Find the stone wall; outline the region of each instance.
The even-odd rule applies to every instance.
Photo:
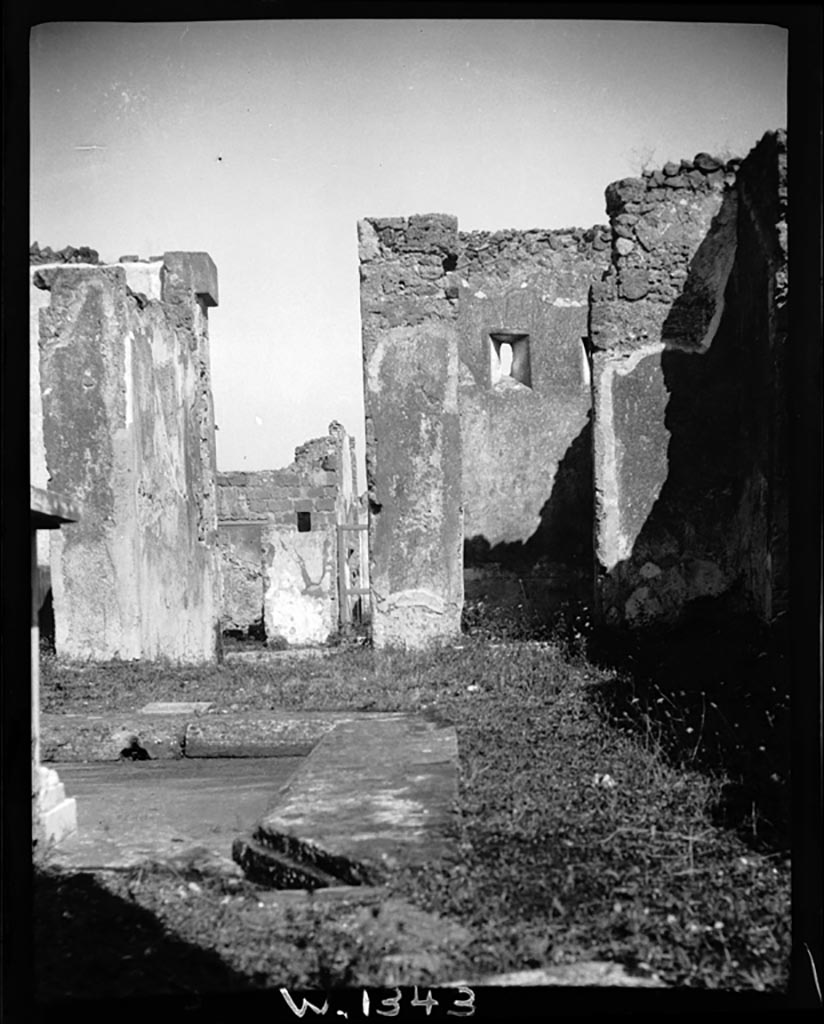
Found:
[[[442,214],[401,218],[373,218],[358,222],[363,340],[373,644],[380,646],[424,647],[459,635],[463,600],[462,542],[461,445],[458,409],[458,280],[454,274],[459,250],[456,219]]]
[[[208,341],[208,308],[217,304],[217,272],[208,254],[171,252],[158,259],[101,266],[93,250],[64,250],[57,254],[32,250],[31,481],[82,505],[83,518],[73,531],[53,533],[48,556],[57,653],[71,658],[102,660],[164,657],[177,662],[200,663],[214,658],[218,650],[219,581],[216,550],[215,453]]]
[[[222,622],[224,631],[264,635],[270,642],[296,644],[324,643],[337,628],[339,616],[338,599],[337,524],[358,522],[357,478],[353,440],[338,422],[331,423],[327,437],[314,439],[296,449],[294,462],[282,470],[218,473],[218,517],[223,589]]]
[[[459,401],[463,468],[462,487],[465,516],[465,581],[467,598],[483,599],[486,603],[527,603],[535,610],[548,611],[554,599],[591,592],[592,532],[591,389],[586,337],[589,288],[609,266],[611,230],[603,225],[588,229],[476,232],[461,234],[459,327],[460,371]],[[513,369],[507,375],[500,356],[513,354]],[[498,342],[504,329],[519,337],[514,343]],[[515,352],[520,346],[529,367],[518,368]]]
[[[595,528],[600,614],[609,625],[634,627],[678,622],[720,603],[730,610],[753,610],[768,621],[786,601],[786,483],[781,476],[786,429],[783,408],[783,356],[786,320],[785,138],[769,133],[744,161],[721,162],[706,154],[610,185],[605,196],[613,230],[611,267],[592,292],[589,333],[593,347]]]

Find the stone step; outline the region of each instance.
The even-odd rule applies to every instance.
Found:
[[[242,868],[247,878],[255,883],[279,889],[292,889],[311,890],[339,885],[341,880],[327,873],[310,863],[300,863],[275,850],[250,838],[237,838],[232,847],[232,859]]]
[[[336,879],[335,884],[354,885],[377,885],[383,881],[382,873],[373,865],[368,866],[352,856],[332,852],[319,843],[300,838],[292,832],[276,830],[262,821],[252,833],[252,840],[261,849],[270,851],[272,855],[285,858],[289,861],[315,869]]]

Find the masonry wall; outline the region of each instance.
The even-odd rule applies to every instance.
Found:
[[[208,342],[208,308],[217,304],[216,267],[206,253],[167,253],[161,258],[110,265],[76,262],[77,250],[56,254],[32,253],[33,377],[32,480],[82,505],[83,517],[75,530],[52,534],[49,558],[57,653],[71,658],[100,660],[166,657],[175,662],[199,663],[215,658],[218,648],[219,581],[216,552],[215,454]],[[90,249],[80,257],[97,259]]]
[[[442,214],[401,218],[372,218],[358,222],[366,420],[366,459],[369,511],[369,535],[373,641],[376,646],[424,647],[459,635],[463,595],[462,547],[463,529],[460,425],[458,413],[458,282],[454,275],[459,249],[456,219]]]
[[[218,520],[223,589],[222,624],[224,631],[263,635],[270,641],[297,644],[323,644],[337,628],[339,616],[338,595],[337,524],[358,522],[357,477],[353,440],[338,422],[331,423],[327,437],[314,439],[296,449],[294,462],[282,470],[218,473]]]
[[[591,389],[586,337],[589,288],[609,266],[611,232],[605,225],[586,229],[483,232],[461,233],[459,331],[460,367],[459,407],[460,411],[464,513],[466,596],[490,603],[528,603],[543,611],[561,596],[590,595],[592,568],[592,531]],[[503,329],[523,336],[529,359],[528,374],[502,375],[496,338]]]
[[[608,624],[633,628],[679,622],[720,603],[728,610],[752,611],[769,620],[786,601],[786,484],[781,475],[786,429],[783,408],[783,356],[786,327],[786,249],[784,163],[785,138],[781,133],[767,135],[746,160],[723,163],[706,154],[609,186],[606,196],[613,231],[612,264],[604,280],[593,288],[589,329],[593,345],[595,534],[600,614]]]

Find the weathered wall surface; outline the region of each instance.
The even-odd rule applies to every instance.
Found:
[[[770,468],[784,442],[781,411],[783,325],[786,249],[780,200],[784,136],[768,135],[746,160],[723,164],[706,154],[608,187],[607,206],[613,228],[612,267],[592,293],[589,331],[593,346],[595,525],[600,612],[608,624],[633,627],[676,622],[714,598],[769,615],[785,525],[784,486]]]
[[[256,521],[226,522],[218,520],[218,540],[222,589],[221,614],[221,628],[223,632],[247,634],[260,634],[263,626],[263,603],[264,553],[262,537],[267,520]]]
[[[268,526],[264,528],[262,539],[264,554],[264,619],[267,638],[284,642],[290,645],[317,645],[325,643],[338,626],[338,605],[336,589],[336,527],[332,525],[304,533]]]
[[[462,549],[463,537],[460,427],[458,413],[458,348],[457,309],[459,286],[453,274],[459,250],[456,219],[442,214],[402,218],[368,219],[358,222],[367,445],[366,458],[370,521],[369,532],[373,643],[377,646],[421,647],[459,635],[463,595]]]
[[[357,483],[354,441],[338,422],[331,423],[327,437],[314,439],[296,449],[294,462],[285,469],[217,474],[218,517],[223,588],[222,629],[244,632],[264,626],[267,639],[295,644],[324,643],[337,626],[338,616],[336,524],[358,522]]]
[[[50,562],[58,655],[99,660],[167,657],[175,662],[202,662],[216,657],[218,638],[219,580],[217,569],[214,430],[209,368],[207,308],[217,304],[216,270],[209,256],[201,253],[167,253],[158,261],[104,266],[71,262],[43,263],[40,253],[32,268],[33,310],[37,317],[43,441],[33,429],[32,464],[41,476],[44,461],[49,488],[83,505],[84,515],[76,530],[53,536]]]
[[[598,225],[586,230],[473,232],[461,234],[459,330],[460,368],[459,401],[463,465],[462,486],[465,514],[465,578],[468,596],[482,596],[488,601],[511,594],[513,600],[538,599],[539,591],[569,593],[571,577],[581,576],[591,588],[592,532],[591,396],[588,358],[585,347],[589,288],[609,266],[610,230]],[[503,373],[493,335],[503,330],[522,334],[528,347],[529,371],[526,383]]]

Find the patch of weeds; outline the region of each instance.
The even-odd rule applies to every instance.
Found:
[[[620,647],[596,637],[591,653],[604,665],[615,666],[613,672],[603,672],[601,683],[593,695],[613,725],[640,737],[671,764],[687,766],[724,779],[724,789],[714,811],[717,823],[738,829],[747,840],[768,850],[789,846],[791,716],[785,644],[754,623],[732,621],[722,628],[715,626],[626,639]]]
[[[489,604],[482,600],[465,602],[462,614],[462,630],[465,635],[476,640],[514,642],[519,641],[550,641],[553,637],[554,627],[531,606],[523,604],[507,605]]]
[[[640,678],[587,663],[560,642],[488,641],[470,632],[456,644],[420,653],[341,648],[328,657],[194,671],[120,668],[136,700],[166,699],[180,680],[189,682],[187,697],[255,707],[404,709],[421,711],[454,723],[460,744],[454,854],[422,869],[401,869],[390,883],[391,894],[467,929],[469,940],[437,954],[439,977],[466,976],[588,959],[609,959],[656,974],[675,987],[780,989],[786,984],[789,953],[790,866],[786,856],[755,852],[718,821],[728,776],[701,759],[717,699],[705,686],[688,719],[671,686],[642,691]],[[389,919],[373,927],[368,912],[268,900],[255,888],[155,872],[137,879],[121,873],[104,881],[114,909],[135,903],[180,944],[147,964],[168,980],[184,950],[206,950],[219,958],[229,983],[327,988],[337,984],[386,984],[389,977],[428,981],[435,961],[400,961],[410,952]],[[97,949],[95,921],[87,920],[84,941],[58,939],[57,948],[94,963],[109,968],[108,949]],[[104,699],[114,701],[115,683],[99,670]],[[188,985],[200,984],[202,965],[181,971]],[[74,984],[71,958],[61,967],[65,986]],[[64,681],[84,692],[83,671]],[[670,748],[672,734],[681,738],[681,759]],[[50,903],[39,910],[56,927]],[[41,928],[42,942],[51,942],[48,926]]]

